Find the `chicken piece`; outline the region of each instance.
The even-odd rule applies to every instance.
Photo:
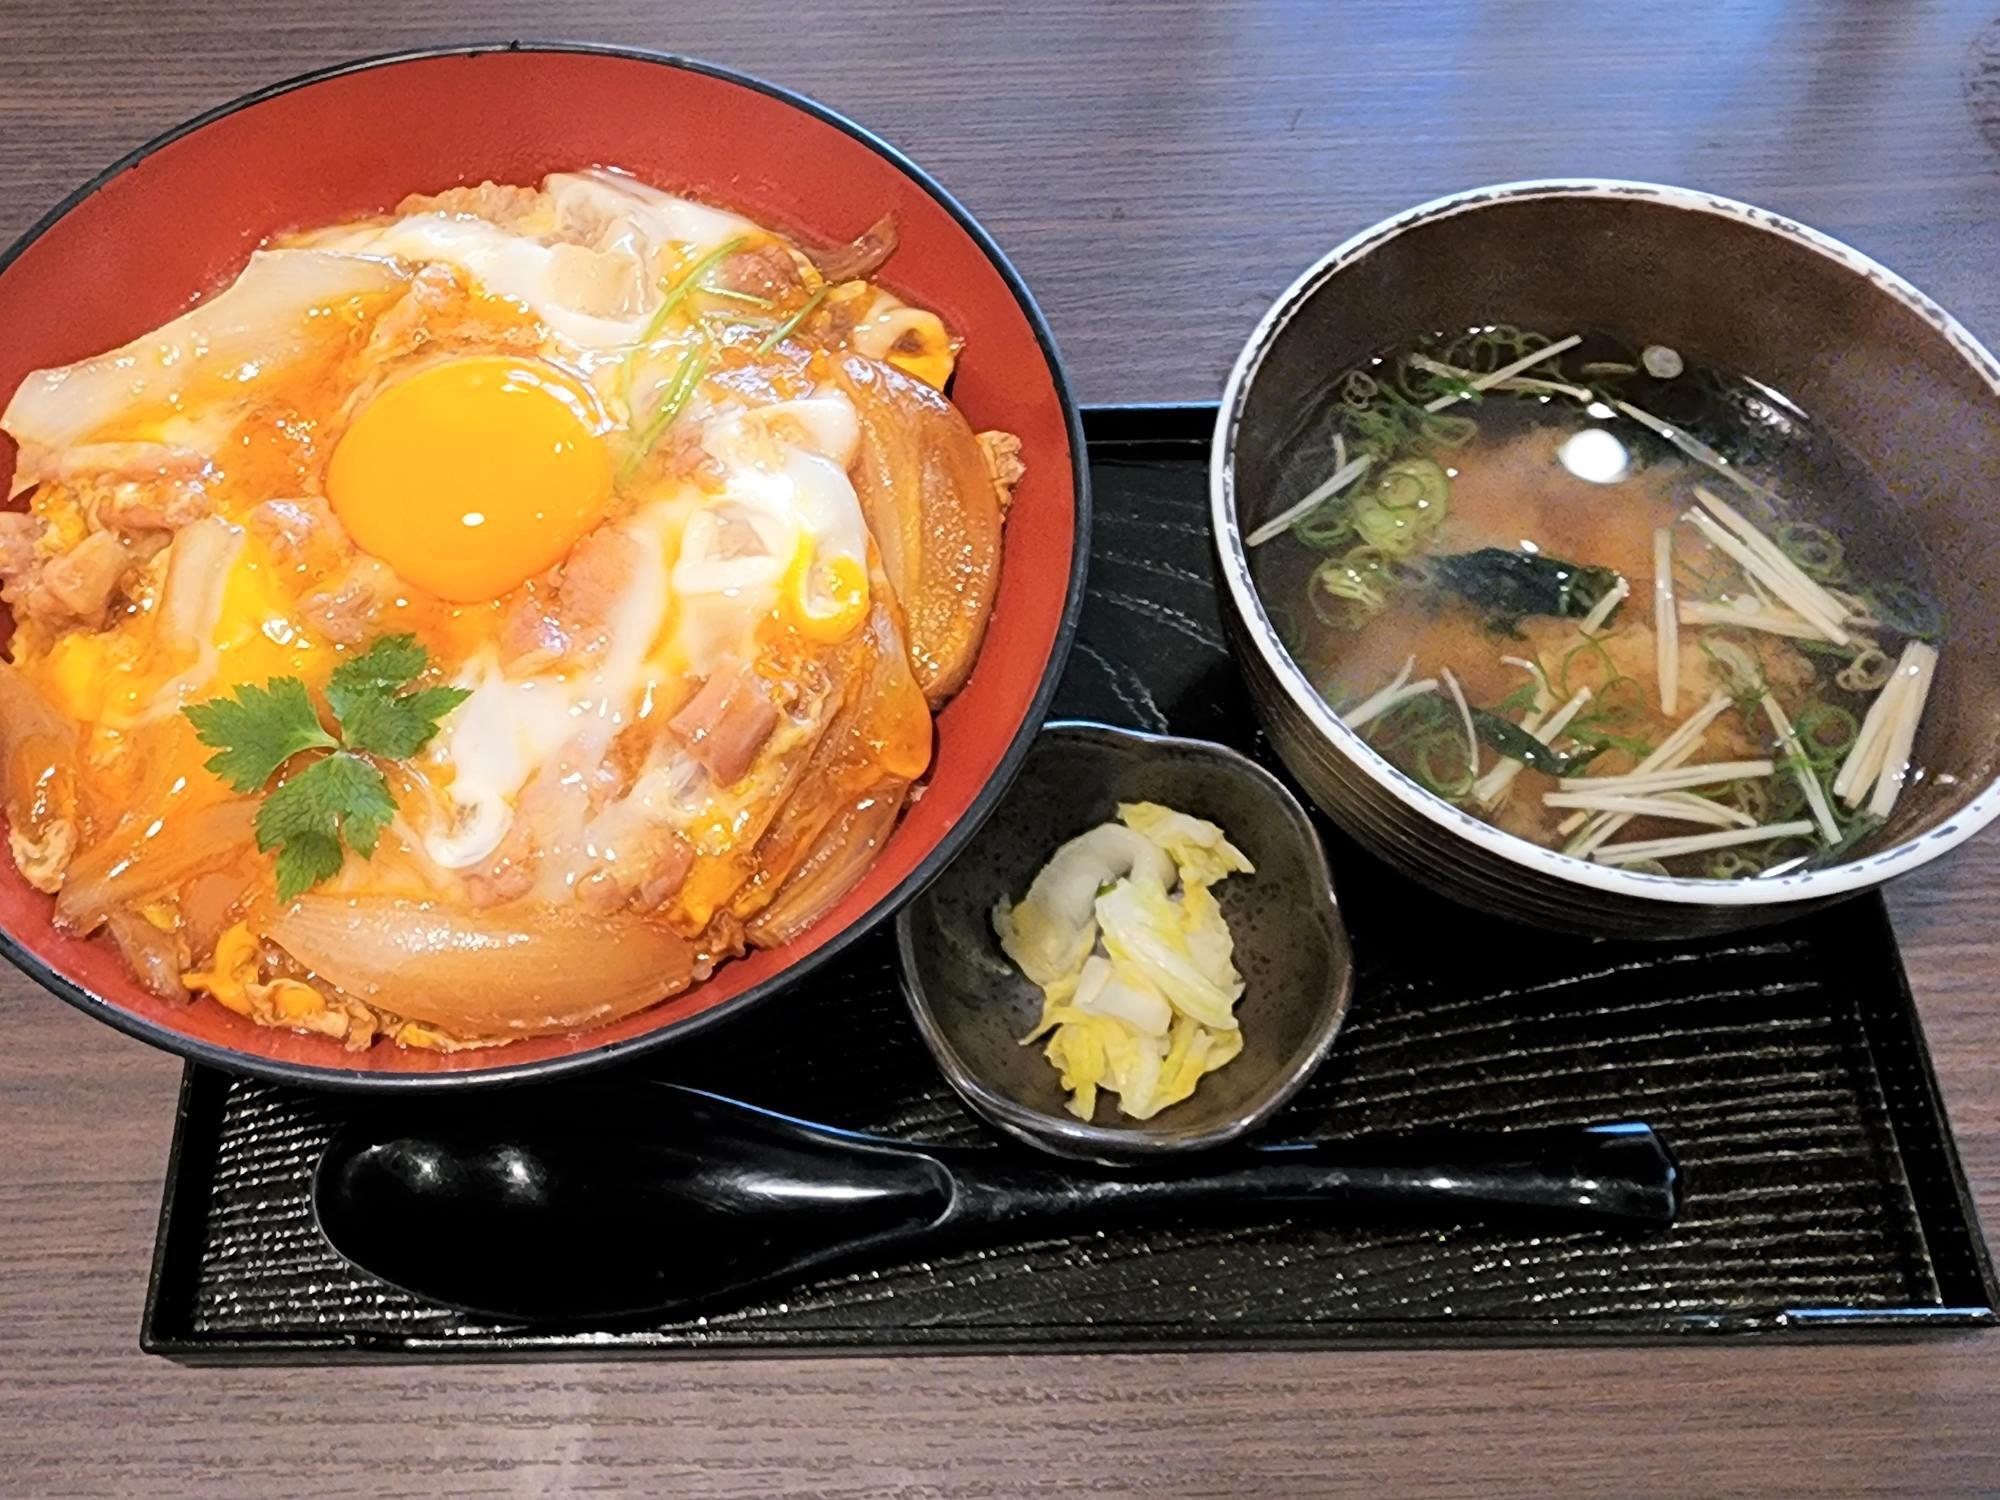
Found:
[[[370,366],[412,353],[431,339],[433,322],[446,314],[453,301],[461,294],[456,272],[441,263],[433,263],[422,268],[410,281],[406,292],[375,321],[364,356]]]
[[[510,662],[551,662],[575,650],[589,650],[603,644],[613,611],[628,589],[640,560],[637,541],[625,532],[605,526],[585,537],[572,551],[568,559],[518,591],[502,617],[499,636],[503,656]]]
[[[500,618],[500,653],[508,664],[540,666],[604,642],[604,633],[638,563],[638,541],[606,525],[577,543],[567,560],[522,585]]]
[[[171,532],[213,513],[213,502],[200,480],[164,479],[148,483],[125,481],[86,490],[78,495],[86,513],[98,527],[129,532],[151,530]]]
[[[44,559],[40,545],[49,527],[40,517],[28,512],[0,512],[0,597],[12,605],[19,605],[38,576]]]
[[[269,500],[255,507],[247,518],[249,528],[281,564],[292,567],[312,577],[324,576],[337,570],[355,551],[345,531],[325,500],[316,496]]]
[[[56,468],[58,481],[95,530],[175,530],[213,512],[213,503],[206,489],[211,469],[204,455],[183,446],[149,442],[111,442],[79,445],[62,453]]]
[[[395,212],[399,217],[429,212],[480,219],[508,228],[527,228],[548,215],[547,199],[539,188],[521,185],[499,184],[489,180],[476,185],[457,186],[434,194],[410,194],[398,203]]]
[[[669,721],[669,728],[684,739],[689,755],[705,768],[717,786],[731,786],[745,775],[778,724],[778,711],[760,679],[747,665],[727,660],[718,666],[694,697]]]
[[[302,613],[328,640],[355,647],[380,632],[384,615],[404,589],[394,571],[374,557],[356,556],[329,586],[305,597],[299,605]]]
[[[53,624],[73,621],[96,629],[103,624],[105,613],[130,562],[125,545],[114,532],[94,532],[68,552],[47,561],[23,603],[29,615]]]
[[[711,285],[727,290],[778,300],[797,290],[800,283],[799,267],[793,253],[782,244],[768,243],[757,247],[739,251],[725,258],[716,266],[709,279]]]
[[[556,661],[566,653],[571,644],[568,634],[555,614],[554,584],[535,579],[517,592],[503,614],[499,626],[498,643],[503,660],[511,667],[522,671],[531,670]]]
[[[559,617],[570,637],[587,646],[601,643],[617,604],[626,593],[639,566],[639,543],[630,534],[605,526],[585,537],[573,550],[561,569],[558,598]]]
[[[526,895],[534,885],[534,866],[525,829],[517,822],[487,865],[465,876],[466,895],[474,907],[482,908],[503,904]],[[519,840],[512,837],[516,828],[522,830]]]
[[[653,857],[643,867],[643,875],[634,888],[630,905],[639,913],[650,913],[656,910],[678,891],[692,865],[694,854],[692,848],[683,839],[671,838],[653,852]]]
[[[497,298],[473,296],[456,271],[440,263],[429,264],[411,278],[406,292],[376,320],[361,362],[370,369],[421,351],[447,351],[460,348],[489,353],[495,347],[531,350],[545,338],[545,328],[526,306]]]
[[[209,461],[200,452],[182,445],[148,441],[113,441],[78,444],[64,450],[57,459],[55,470],[57,479],[66,484],[88,479],[143,481],[157,479],[197,479],[209,472]]]
[[[578,881],[575,894],[579,902],[594,915],[608,916],[629,908],[644,914],[655,910],[679,890],[693,864],[694,851],[688,843],[668,829],[656,827],[631,837],[620,850],[617,862],[602,864]]]
[[[607,763],[604,742],[596,726],[586,722],[561,750],[545,761],[516,798],[512,819],[489,856],[466,874],[467,891],[474,906],[490,907],[530,896],[539,882],[550,881],[553,887],[543,892],[544,900],[568,900],[561,888],[587,873],[590,867],[572,859],[578,831],[587,829],[593,814],[624,781],[620,772]],[[606,837],[599,845],[625,851],[623,838]]]
[[[726,486],[728,474],[726,467],[703,446],[703,423],[681,418],[672,424],[656,445],[652,457],[658,472],[666,478],[688,482],[709,493],[719,493]]]

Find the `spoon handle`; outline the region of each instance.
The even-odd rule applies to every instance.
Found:
[[[1052,1229],[1198,1215],[1235,1218],[1279,1209],[1281,1218],[1395,1220],[1445,1224],[1469,1220],[1645,1230],[1670,1226],[1679,1208],[1680,1186],[1675,1163],[1653,1130],[1642,1123],[1620,1123],[1507,1131],[1387,1136],[1255,1148],[1174,1175],[1093,1175],[953,1153],[948,1162],[957,1191],[941,1228],[969,1232],[1003,1224]]]

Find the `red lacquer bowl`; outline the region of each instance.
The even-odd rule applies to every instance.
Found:
[[[662,1045],[796,984],[893,913],[973,835],[1012,778],[1046,710],[1076,626],[1087,554],[1088,497],[1080,427],[1048,328],[1026,289],[986,233],[932,180],[893,148],[817,104],[759,82],[681,58],[604,48],[515,44],[383,57],[308,75],[238,99],[153,141],[80,190],[0,257],[0,400],[32,369],[79,359],[126,342],[230,279],[269,234],[386,210],[406,194],[485,180],[529,184],[558,169],[610,164],[822,242],[844,240],[893,208],[902,239],[883,279],[908,300],[935,309],[967,342],[951,394],[975,426],[1018,433],[1028,467],[1009,516],[995,623],[967,688],[941,713],[931,782],[858,887],[800,940],[726,965],[706,984],[600,1030],[448,1055],[378,1046],[356,1055],[325,1039],[260,1028],[206,999],[170,1005],[144,992],[107,941],[64,938],[51,927],[51,903],[0,858],[0,949],[23,970],[85,1011],[129,1034],[210,1064],[317,1086],[401,1089],[469,1085],[579,1072]],[[782,1003],[839,1005],[841,996],[805,988]],[[0,494],[15,457],[0,438]]]

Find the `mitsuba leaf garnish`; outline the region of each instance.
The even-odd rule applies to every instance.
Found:
[[[325,692],[337,733],[324,727],[302,680],[281,676],[184,709],[201,743],[217,749],[206,768],[239,793],[257,793],[301,754],[318,750],[331,751],[290,771],[264,798],[256,816],[255,833],[259,850],[276,851],[277,894],[285,902],[338,873],[348,847],[369,858],[397,808],[378,760],[402,760],[418,754],[437,732],[441,719],[469,695],[455,687],[409,688],[428,666],[428,653],[412,634],[383,637],[333,671]]]
[[[188,706],[184,712],[195,728],[199,742],[219,749],[206,763],[207,769],[238,792],[249,793],[261,789],[279,767],[296,754],[309,749],[335,746],[337,742],[324,731],[302,681],[286,677],[269,680],[265,686],[241,685],[232,698],[219,698]]]

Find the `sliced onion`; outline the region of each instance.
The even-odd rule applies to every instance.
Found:
[[[156,641],[163,646],[182,649],[203,647],[213,639],[229,567],[243,543],[243,529],[216,517],[208,517],[186,526],[177,533],[169,551],[166,575],[156,618]]]
[[[694,951],[685,940],[656,924],[520,903],[479,911],[393,897],[308,895],[284,908],[264,931],[295,960],[346,993],[397,1015],[430,1023],[463,1040],[550,1034],[608,1023],[688,986]]]
[[[886,364],[852,354],[842,361],[839,377],[861,420],[861,447],[850,473],[885,572],[905,614],[910,665],[934,708],[961,687],[979,651],[998,585],[1002,514],[997,490],[976,435],[951,403],[922,382]]]
[[[908,785],[896,780],[870,791],[831,823],[804,859],[795,867],[768,907],[747,925],[747,935],[754,946],[768,948],[789,942],[815,923],[859,882],[892,832]]]
[[[56,903],[55,921],[63,929],[84,933],[95,930],[115,909],[130,909],[179,889],[202,874],[236,867],[253,856],[255,803],[252,799],[234,799],[161,815],[142,812],[128,813],[106,837],[95,842],[74,860]]]
[[[0,661],[0,797],[11,832],[14,857],[25,877],[41,891],[58,889],[77,838],[77,749],[74,731],[15,667]]]
[[[110,913],[107,925],[112,940],[142,986],[159,999],[183,1003],[190,997],[180,980],[181,966],[173,938],[139,914],[127,909]]]
[[[0,659],[0,755],[9,760],[30,741],[39,740],[70,742],[74,739],[73,730],[15,665]]]
[[[239,277],[180,316],[125,345],[76,364],[31,372],[14,392],[0,423],[20,444],[21,457],[14,481],[15,492],[41,477],[59,452],[132,411],[175,406],[192,381],[229,379],[227,374],[245,367],[270,373],[326,345],[318,309],[382,305],[407,282],[409,274],[388,258],[293,249],[256,251]]]
[[[187,939],[190,951],[198,956],[210,954],[224,931],[234,922],[239,908],[253,883],[253,870],[240,867],[199,875],[185,887],[178,903],[183,933]]]

